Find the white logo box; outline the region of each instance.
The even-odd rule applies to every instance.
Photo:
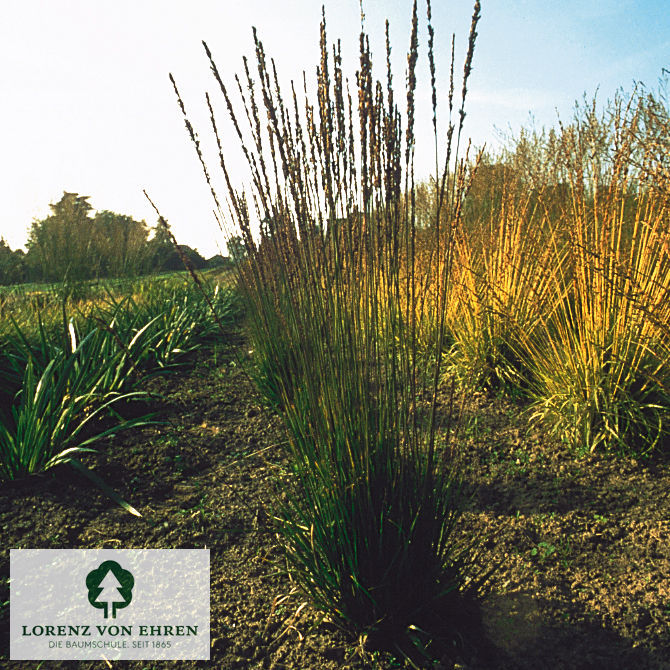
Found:
[[[99,550],[63,549],[10,549],[10,659],[15,660],[210,660],[210,558],[208,549],[103,549]]]

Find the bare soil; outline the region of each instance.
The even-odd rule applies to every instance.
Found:
[[[204,349],[187,361],[179,374],[152,379],[151,390],[163,397],[152,402],[164,423],[124,434],[103,443],[87,463],[142,514],[141,519],[128,514],[85,478],[66,466],[2,486],[0,493],[0,668],[107,668],[105,662],[8,662],[9,548],[209,548],[211,552],[211,661],[114,662],[120,668],[267,668],[301,670],[396,668],[404,666],[387,654],[366,652],[308,604],[288,574],[272,519],[277,474],[286,472],[285,433],[279,418],[264,406],[239,362],[246,355],[243,336],[233,332],[225,343]],[[520,407],[500,398],[470,397],[459,436],[466,451],[465,477],[470,498],[458,531],[482,538],[484,565],[500,565],[479,605],[484,633],[481,648],[445,658],[439,667],[521,669],[670,669],[670,464],[665,460],[630,461],[597,455],[580,460],[541,434],[531,431]]]

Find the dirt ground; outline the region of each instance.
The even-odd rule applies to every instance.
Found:
[[[165,423],[121,435],[100,445],[99,453],[86,460],[98,474],[143,514],[140,518],[129,515],[81,475],[66,467],[1,486],[0,497],[0,668],[107,668],[105,662],[8,662],[9,592],[9,548],[209,548],[211,552],[211,661],[115,662],[112,667],[326,670],[336,668],[399,668],[403,665],[382,653],[364,653],[356,640],[349,639],[321,614],[311,609],[289,576],[271,519],[274,475],[287,467],[283,449],[286,437],[279,418],[265,408],[239,362],[246,355],[243,337],[233,332],[225,343],[203,350],[187,362],[180,373],[151,380],[151,390],[164,397],[151,402]],[[480,605],[488,652],[470,654],[437,667],[521,669],[670,669],[670,465],[667,460],[645,461],[619,460],[597,456],[579,460],[541,434],[530,431],[521,409],[505,400],[471,397],[459,436],[466,449],[465,479],[471,497],[458,531],[483,537],[484,564],[500,564]]]

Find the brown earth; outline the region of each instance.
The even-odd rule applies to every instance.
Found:
[[[1,486],[0,495],[0,668],[112,668],[106,662],[8,662],[9,548],[209,548],[211,552],[211,661],[113,662],[118,668],[262,668],[313,670],[404,667],[386,654],[366,652],[308,604],[288,575],[271,518],[275,476],[288,468],[283,449],[286,437],[279,418],[264,407],[239,363],[245,355],[243,338],[232,333],[227,343],[198,352],[177,375],[152,379],[150,389],[164,398],[153,402],[165,423],[121,435],[100,445],[99,452],[87,460],[101,477],[142,513],[141,519],[130,515],[81,475],[66,467]],[[670,669],[670,465],[665,461],[631,461],[595,456],[579,460],[543,435],[530,430],[518,405],[481,396],[469,400],[459,437],[466,450],[466,480],[471,497],[458,531],[482,538],[484,564],[500,564],[480,605],[488,643],[458,660],[434,667],[525,669]]]

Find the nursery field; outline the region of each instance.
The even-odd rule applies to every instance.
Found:
[[[391,668],[403,666],[384,653],[367,653],[311,607],[289,577],[272,520],[277,479],[290,471],[285,451],[286,433],[277,414],[267,408],[244,372],[248,344],[241,332],[232,330],[218,342],[190,355],[179,375],[154,378],[148,388],[162,399],[150,405],[164,423],[108,438],[88,459],[93,469],[143,515],[139,518],[128,514],[81,474],[62,466],[0,488],[0,530],[2,534],[2,658],[7,658],[9,548],[209,548],[211,552],[211,662],[118,662],[112,666],[139,668],[181,667],[326,669],[331,668]],[[614,460],[597,455],[577,461],[568,450],[529,428],[517,405],[503,399],[476,396],[464,408],[462,433],[468,502],[457,532],[467,537],[473,533],[484,540],[484,563],[498,568],[484,598],[472,613],[467,638],[439,667],[496,668],[670,668],[668,621],[670,602],[670,465],[657,461]],[[14,668],[105,668],[104,662],[12,662]]]
[[[8,547],[210,548],[211,552],[211,661],[174,663],[174,667],[325,669],[670,668],[670,148],[668,88],[621,93],[604,105],[579,103],[572,119],[548,130],[524,129],[495,154],[472,148],[465,135],[466,101],[481,7],[476,0],[459,83],[453,46],[448,92],[437,91],[431,3],[426,2],[425,24],[414,2],[404,88],[393,82],[389,28],[381,72],[373,68],[369,39],[362,27],[356,78],[346,75],[339,42],[330,43],[322,18],[315,86],[282,88],[276,67],[254,30],[255,64],[226,83],[207,44],[202,42],[217,93],[204,95],[210,131],[200,135],[174,76],[170,81],[231,256],[229,275],[178,275],[94,288],[68,285],[0,294],[0,528],[2,535],[1,630],[8,634]],[[431,101],[435,167],[431,176],[415,175],[415,100]],[[225,142],[241,148],[250,181],[241,188]],[[417,63],[430,74],[430,91],[417,91]],[[63,662],[48,667],[105,667]],[[170,226],[150,199],[164,231]],[[126,663],[139,669],[162,664]]]

